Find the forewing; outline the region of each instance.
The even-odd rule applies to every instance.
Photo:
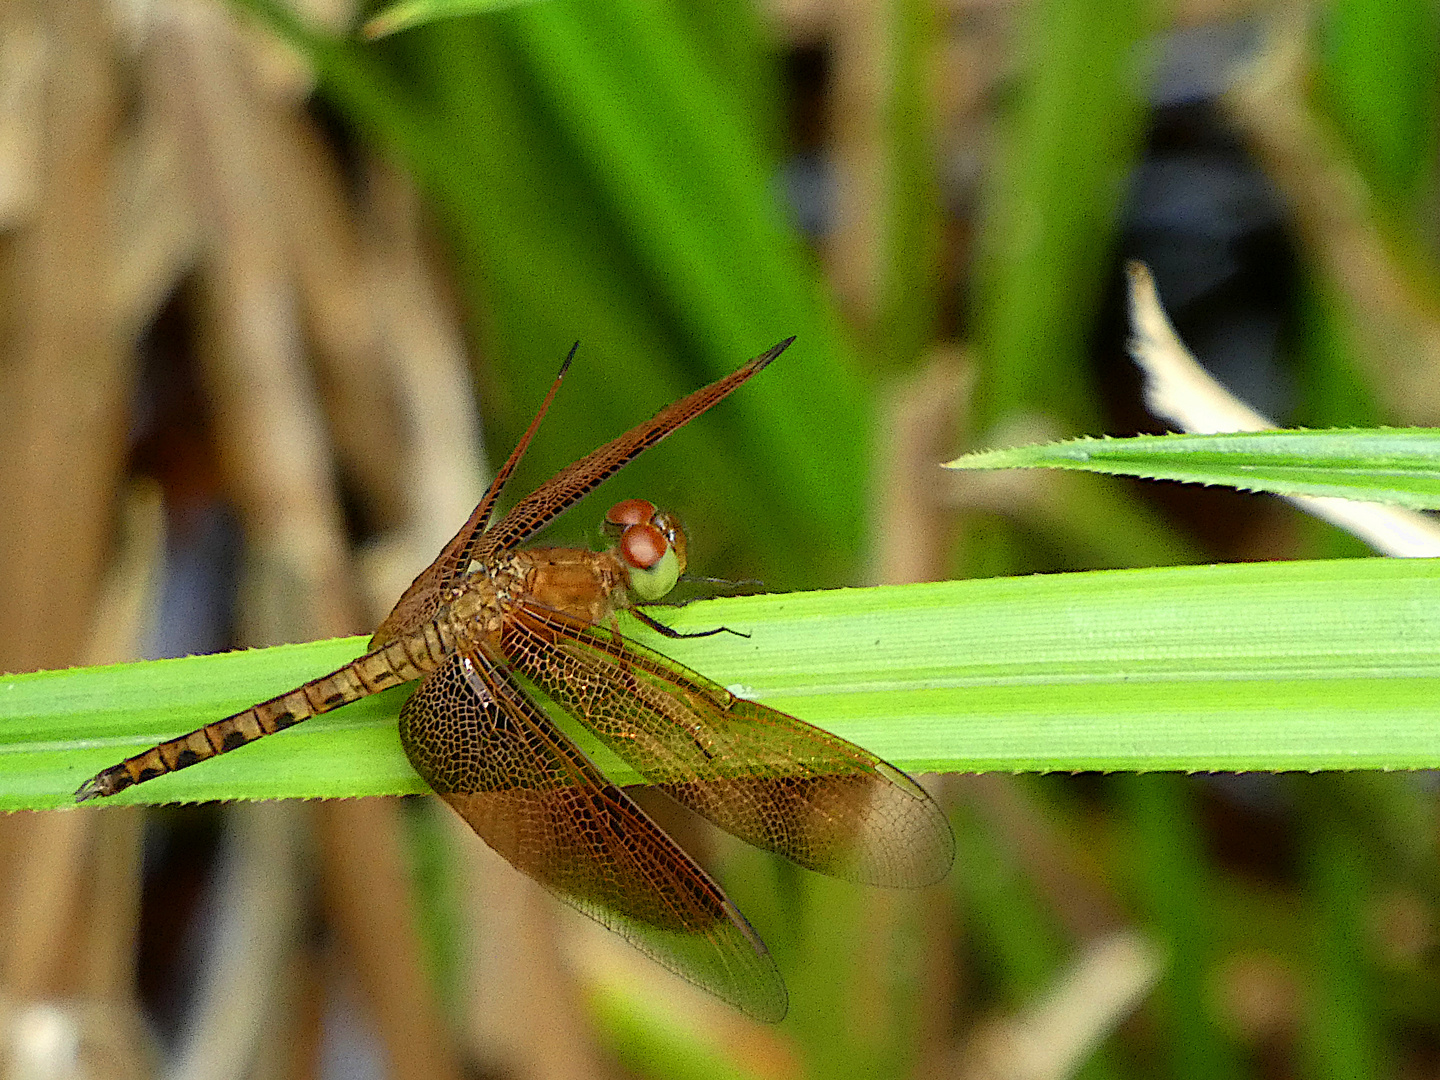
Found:
[[[507,515],[481,538],[477,557],[484,558],[524,542],[566,509],[642,452],[716,404],[761,370],[789,346],[794,339],[788,337],[730,374],[671,404],[628,432],[566,467],[511,509]]]
[[[547,695],[591,729],[608,747],[663,791],[737,837],[833,877],[880,885],[920,887],[942,879],[953,863],[954,839],[943,813],[911,777],[862,748],[765,705],[739,698],[694,672],[619,635],[547,609],[528,605],[507,623],[501,646],[510,662]]]
[[[664,966],[762,1020],[779,1020],[786,1011],[786,991],[765,946],[716,883],[620,789],[609,782],[505,673],[479,654],[453,656],[426,680],[401,709],[400,734],[407,756],[425,781],[499,854],[564,900],[616,932]]]
[[[497,472],[485,494],[465,523],[432,563],[414,579],[372,637],[369,647],[372,651],[389,641],[400,637],[432,620],[438,611],[445,591],[467,572],[482,535],[482,531],[510,477],[525,453],[563,380],[578,347],[578,341],[565,360],[535,416],[508,458]]]

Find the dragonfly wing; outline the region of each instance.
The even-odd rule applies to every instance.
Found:
[[[759,703],[741,699],[682,665],[609,631],[547,609],[528,606],[507,624],[501,647],[516,669],[594,732],[608,747],[663,791],[741,839],[787,857],[805,867],[840,878],[872,884],[917,887],[940,881],[953,863],[954,839],[946,818],[930,797],[907,774],[854,744]]]
[[[484,558],[522,543],[631,460],[719,402],[764,368],[793,342],[793,337],[781,341],[728,375],[663,408],[651,418],[558,472],[535,491],[513,507],[504,518],[484,534],[477,547],[477,557]]]
[[[490,513],[491,498],[488,493],[461,529],[447,544],[438,557],[415,578],[377,629],[369,642],[368,650],[373,651],[420,628],[435,618],[445,598],[445,592],[469,570],[474,548],[483,534],[482,529]],[[497,476],[496,484],[504,478]]]
[[[369,646],[372,650],[421,626],[433,619],[441,606],[443,593],[466,573],[492,511],[516,466],[523,457],[543,418],[548,411],[576,352],[572,348],[530,425],[495,476],[487,491],[458,532],[446,545],[436,560],[416,577],[373,636]]]
[[[786,1012],[786,993],[776,967],[761,940],[715,882],[619,788],[609,782],[505,672],[481,654],[455,655],[423,683],[401,709],[400,734],[406,753],[421,776],[495,851],[562,899],[624,937],[662,965],[762,1020],[778,1021]]]

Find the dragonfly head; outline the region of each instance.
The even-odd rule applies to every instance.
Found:
[[[628,499],[614,505],[605,515],[605,532],[616,540],[616,551],[627,568],[633,593],[642,603],[658,600],[672,589],[686,565],[687,540],[682,526],[674,515],[656,509],[653,504],[641,499]]]

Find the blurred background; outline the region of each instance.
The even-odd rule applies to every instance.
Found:
[[[546,536],[588,545],[610,496],[644,495],[687,520],[694,570],[789,589],[1198,561],[1349,556],[1364,549],[1277,502],[1233,493],[1067,475],[953,476],[934,466],[966,449],[1073,434],[1151,431],[1125,350],[1120,264],[1145,259],[1182,336],[1228,387],[1286,425],[1435,424],[1440,413],[1440,290],[1436,271],[1440,16],[1433,1],[1080,0],[556,0],[432,24],[362,45],[351,1],[4,0],[0,34],[0,671],[112,662],[368,632],[466,516],[577,338],[580,355],[512,490],[515,495],[658,408],[792,333],[799,342],[746,390],[626,470]],[[792,991],[791,1017],[765,1028],[688,989],[539,893],[427,798],[10,815],[0,821],[0,1067],[5,1077],[383,1078],[672,1077],[1440,1077],[1436,783],[1422,775],[939,777],[931,785],[952,815],[961,855],[947,883],[914,895],[851,888],[801,871],[667,815],[665,825],[714,867],[771,947]]]

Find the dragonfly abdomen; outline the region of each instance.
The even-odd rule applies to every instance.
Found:
[[[76,802],[112,795],[131,786],[214,757],[381,690],[419,678],[439,665],[453,647],[448,630],[428,624],[421,628],[308,683],[154,747],[105,770],[83,784],[76,793]]]

